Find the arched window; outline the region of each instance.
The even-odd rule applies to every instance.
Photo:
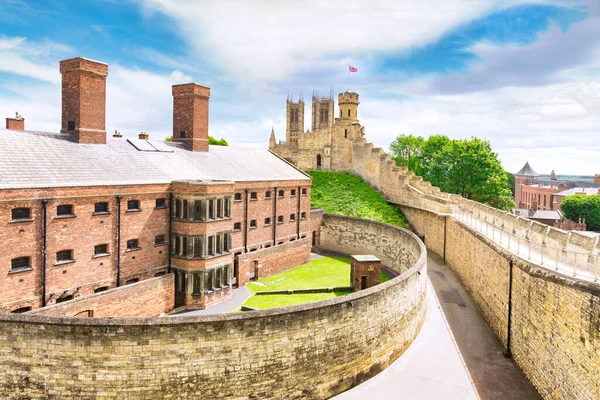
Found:
[[[348,132],[346,128],[345,130],[345,138],[349,137],[348,136]]]
[[[351,112],[349,108],[348,110],[348,117],[350,117],[350,112]]]
[[[317,168],[320,168],[322,164],[322,161],[320,153],[318,156],[317,154]]]

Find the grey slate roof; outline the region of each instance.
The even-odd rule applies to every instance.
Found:
[[[516,175],[522,176],[539,177],[539,173],[538,175],[531,167],[527,161],[525,165],[516,173],[513,175],[518,176]]]
[[[152,141],[129,140],[108,138],[106,145],[77,143],[70,135],[40,132],[0,130],[0,189],[128,184],[169,183],[176,180],[213,180],[258,181],[310,180],[306,175],[267,150],[226,147],[222,146],[210,146],[209,152],[191,152],[183,144]],[[135,146],[142,147],[147,151],[138,150]]]
[[[555,195],[566,196],[574,194],[583,194],[588,195],[599,194],[599,189],[597,188],[592,188],[574,187],[576,188],[572,188],[561,191],[555,194]]]

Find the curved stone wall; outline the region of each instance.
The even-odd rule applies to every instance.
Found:
[[[308,304],[269,310],[198,317],[118,319],[91,319],[25,315],[0,314],[0,398],[116,398],[120,399],[193,398],[326,398],[350,388],[382,370],[398,357],[416,337],[425,318],[426,304],[426,255],[424,246],[411,232],[392,226],[365,220],[328,216],[324,220],[322,247],[353,252],[369,253],[381,257],[385,266],[401,274],[392,280],[369,289],[334,299]]]

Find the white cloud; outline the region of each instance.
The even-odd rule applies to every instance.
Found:
[[[491,0],[487,1],[443,0],[399,1],[395,0],[377,1],[345,0],[321,2],[308,2],[297,0],[278,2],[267,0],[247,2],[243,0],[211,2],[199,2],[191,0],[141,0],[147,12],[160,12],[174,18],[182,36],[195,50],[192,54],[202,54],[205,61],[209,61],[232,73],[240,79],[256,79],[267,82],[289,80],[291,75],[305,71],[333,70],[345,66],[350,59],[367,61],[375,55],[405,50],[433,42],[450,29],[496,10],[518,4],[542,2],[529,0],[517,1]]]

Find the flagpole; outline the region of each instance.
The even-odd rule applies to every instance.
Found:
[[[348,66],[347,77],[347,81],[348,87],[347,91],[349,91],[349,82],[350,66],[351,65],[350,62]]]

